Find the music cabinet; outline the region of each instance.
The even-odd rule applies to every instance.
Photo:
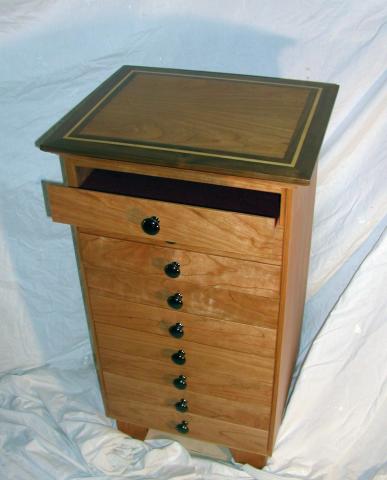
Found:
[[[123,66],[37,141],[40,149],[61,154],[65,185],[47,184],[50,215],[55,222],[72,224],[94,352],[106,413],[118,421],[118,428],[138,438],[144,438],[149,427],[227,446],[237,461],[263,466],[270,455],[283,412],[297,350],[304,305],[316,179],[316,161],[337,92],[337,85],[312,82],[203,72]]]

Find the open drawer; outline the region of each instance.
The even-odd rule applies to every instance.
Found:
[[[120,194],[93,190],[86,188],[77,188],[48,184],[47,191],[53,221],[74,225],[86,232],[103,234],[112,237],[122,237],[143,242],[147,242],[179,248],[249,259],[277,265],[281,265],[283,228],[276,222],[276,218],[221,210],[213,208],[199,207]]]

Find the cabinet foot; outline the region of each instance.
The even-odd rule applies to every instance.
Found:
[[[117,421],[117,429],[124,433],[125,433],[130,436],[139,440],[144,440],[147,434],[148,430],[148,428],[139,426],[133,424],[120,421]]]
[[[251,452],[234,449],[230,449],[231,454],[236,462],[244,464],[248,464],[252,466],[257,468],[261,468],[265,466],[267,461],[267,456],[262,455]]]

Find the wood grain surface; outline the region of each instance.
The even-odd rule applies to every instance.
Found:
[[[232,81],[220,81],[216,79],[140,72],[132,76],[130,80],[104,103],[92,117],[83,122],[73,137],[84,137],[117,140],[165,145],[173,145],[196,150],[224,151],[239,154],[249,154],[283,160],[297,127],[311,91],[309,87],[297,87],[254,82]]]
[[[261,263],[238,260],[233,258],[202,254],[190,251],[159,247],[140,243],[89,235],[81,233],[81,253],[84,264],[87,268],[93,267],[115,269],[124,271],[133,275],[144,275],[161,283],[168,281],[168,285],[178,288],[182,281],[199,285],[204,289],[208,288],[225,289],[261,296],[273,298],[279,298],[280,275],[280,267]],[[179,277],[170,281],[164,270],[165,266],[172,262],[179,262],[181,273]]]
[[[171,408],[148,404],[141,401],[127,400],[107,397],[108,415],[123,421],[129,421],[137,425],[157,429],[168,432],[177,433],[175,426],[183,420],[189,421],[189,432],[186,436],[191,436],[200,440],[210,441],[227,446],[253,450],[257,452],[264,453],[266,449],[268,435],[267,431],[238,424],[225,422],[220,420],[210,418],[188,412],[184,414],[175,411]]]
[[[184,339],[191,342],[222,348],[236,352],[243,352],[270,358],[274,357],[276,337],[276,330],[220,320],[168,309],[134,303],[111,297],[105,297],[94,291],[90,291],[89,295],[94,321],[143,332],[145,339],[147,333],[155,334],[170,338],[169,328],[179,321],[184,327]],[[178,342],[179,338],[174,340]]]
[[[242,370],[246,377],[250,377],[251,381],[262,382],[271,385],[273,380],[274,364],[274,359],[262,357],[245,353],[237,353],[215,347],[193,343],[180,338],[177,342],[174,338],[150,334],[145,335],[141,332],[96,322],[95,327],[99,347],[105,349],[136,356],[147,359],[151,359],[169,366],[174,364],[170,356],[182,348],[186,355],[186,364],[179,366],[181,371],[189,367],[190,371],[205,371],[210,375],[221,373],[238,376]]]
[[[289,187],[288,183],[274,180],[270,181],[261,180],[256,178],[251,178],[200,171],[180,168],[178,169],[165,166],[141,164],[134,161],[130,162],[121,162],[105,158],[99,158],[68,154],[63,154],[60,159],[73,169],[78,178],[66,184],[69,186],[79,186],[89,173],[94,169],[102,169],[130,173],[150,175],[159,177],[213,184],[216,185],[222,185],[231,187],[265,191],[277,193],[282,193],[284,188]]]
[[[155,165],[241,176],[308,184],[314,168],[338,89],[338,85],[306,81],[230,74],[144,67],[123,66],[36,141],[42,150],[104,158],[127,162],[139,162],[145,165]]]
[[[108,269],[87,268],[86,273],[89,290],[104,296],[126,300],[132,302],[174,310],[167,303],[168,297],[180,292],[183,297],[183,305],[180,311],[192,314],[263,327],[276,328],[278,318],[279,300],[240,292],[225,288],[219,289],[213,287],[203,288],[199,285],[181,280],[177,282],[172,279],[157,280],[148,275],[136,275],[118,270]]]
[[[280,265],[282,260],[282,242],[283,230],[274,219],[210,209],[173,204],[163,202],[96,192],[49,184],[47,190],[53,221],[107,232],[109,237],[118,234],[132,236],[137,239],[149,239],[149,235],[144,233],[141,226],[143,220],[154,215],[160,218],[160,232],[151,240],[173,243],[176,248],[181,248],[185,245],[196,251],[216,252],[220,255],[231,256],[235,253],[244,255],[249,259]]]
[[[117,429],[124,433],[125,433],[136,439],[144,441],[147,435],[149,429],[147,427],[143,427],[126,422],[120,421],[118,419],[117,424]]]
[[[171,385],[161,385],[153,383],[147,381],[135,380],[108,372],[104,372],[104,379],[108,395],[110,399],[124,400],[128,399],[143,402],[150,405],[169,408],[176,411],[175,404],[183,398],[188,402],[188,411],[193,414],[224,421],[230,423],[235,423],[265,430],[268,430],[270,415],[270,406],[259,404],[248,404],[236,401],[225,399],[204,394],[199,394],[188,389],[183,391],[179,391]]]
[[[175,365],[171,362],[157,361],[152,358],[138,357],[135,352],[128,354],[106,349],[99,345],[100,360],[103,372],[108,372],[127,377],[134,380],[145,381],[159,385],[166,386],[172,385],[173,380],[180,375],[187,376],[187,390],[175,390],[179,394],[188,390],[194,392],[239,402],[270,406],[272,395],[272,385],[263,382],[258,378],[240,374],[242,370],[224,373],[219,371],[214,375],[208,367],[203,365],[198,369],[192,367],[192,362],[182,366]]]
[[[276,350],[275,381],[272,408],[271,426],[268,446],[271,453],[284,411],[293,370],[299,346],[299,340],[303,317],[309,261],[309,255],[312,231],[313,213],[316,184],[316,171],[309,187],[300,187],[294,190],[289,190],[286,195],[285,237],[284,244],[284,261],[282,277],[280,314]]]

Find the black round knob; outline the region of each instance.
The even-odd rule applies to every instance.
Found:
[[[180,265],[179,263],[174,261],[166,265],[164,269],[166,275],[172,278],[177,278],[180,274]]]
[[[183,305],[183,298],[182,294],[178,293],[176,293],[168,297],[167,302],[170,307],[176,309],[181,309]]]
[[[156,216],[152,216],[152,217],[145,218],[142,222],[142,228],[144,232],[150,235],[155,235],[159,232],[160,228],[160,222],[158,218]]]
[[[181,365],[185,364],[186,360],[185,356],[185,352],[182,350],[180,350],[171,355],[171,358],[173,362],[179,365]]]
[[[184,336],[184,325],[181,323],[176,323],[176,324],[170,327],[169,330],[170,334],[174,337],[176,338],[180,338]]]
[[[179,375],[179,377],[175,378],[173,381],[173,385],[178,389],[182,390],[187,388],[187,378],[183,375]]]
[[[176,425],[176,430],[180,433],[185,434],[189,433],[188,422],[184,420],[182,422]]]
[[[175,407],[177,411],[182,412],[186,412],[188,409],[188,401],[184,399],[179,400],[181,401],[175,403]]]

